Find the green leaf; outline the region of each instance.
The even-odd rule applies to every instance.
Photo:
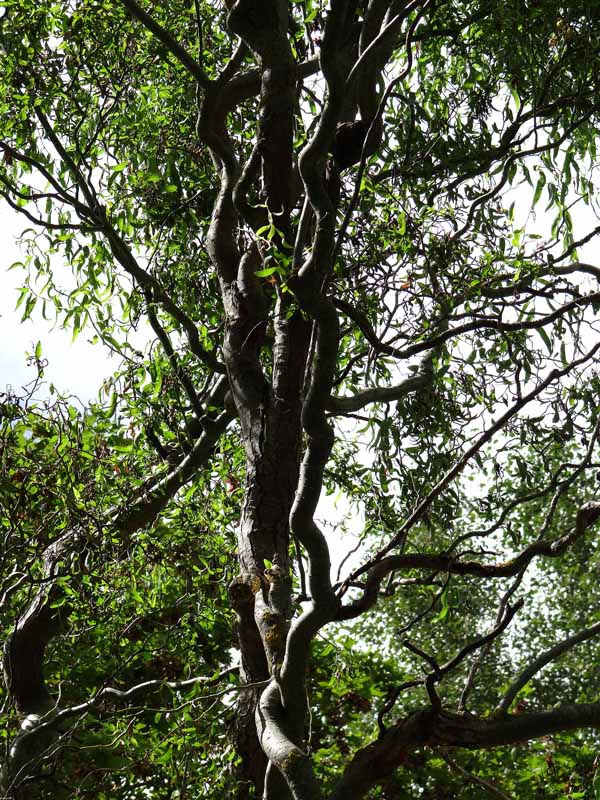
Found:
[[[533,199],[532,206],[535,207],[541,196],[543,188],[546,184],[546,178],[545,173],[541,172],[537,181]]]
[[[273,266],[275,267],[270,267],[259,270],[254,273],[257,277],[267,277],[279,271],[279,266]]]
[[[553,352],[553,346],[551,340],[546,332],[543,327],[541,327],[536,329],[538,333],[542,339],[549,353],[552,354]]]

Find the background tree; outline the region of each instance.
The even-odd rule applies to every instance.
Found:
[[[25,321],[38,311],[120,355],[120,368],[104,382],[99,400],[79,411],[69,399],[38,393],[45,366],[42,341],[30,356],[38,378],[25,396],[5,392],[1,425],[3,542],[0,611],[4,630],[5,742],[1,782],[5,797],[258,797],[284,799],[384,797],[585,796],[595,780],[598,589],[593,575],[598,551],[589,532],[600,514],[597,492],[599,267],[581,260],[578,251],[600,231],[579,223],[594,218],[600,38],[597,3],[510,2],[248,0],[140,5],[136,1],[8,2],[0,22],[2,137],[1,194],[26,219],[27,276],[18,302]],[[352,539],[341,538],[342,513],[331,510],[325,526],[314,518],[322,491],[343,495],[355,511]],[[332,575],[331,552],[350,557]]]

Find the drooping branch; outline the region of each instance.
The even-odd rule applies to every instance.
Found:
[[[544,523],[545,528],[551,517],[552,511],[559,497],[565,494],[568,489],[585,470],[591,465],[593,453],[600,433],[600,420],[599,418],[594,427],[583,458],[579,462],[573,463],[565,462],[561,463],[549,478],[546,484],[536,490],[515,498],[505,505],[496,520],[486,528],[467,532],[458,536],[453,542],[450,548],[450,552],[454,552],[467,541],[476,537],[488,536],[494,533],[505,523],[511,512],[521,506],[544,497],[554,490],[554,495],[549,507],[549,512]],[[569,466],[574,470],[562,479],[561,475]]]
[[[225,370],[224,365],[218,361],[213,351],[206,350],[201,343],[198,328],[191,318],[174,302],[157,279],[139,266],[130,248],[112,225],[105,212],[101,210],[102,229],[107,238],[114,256],[121,265],[137,282],[144,289],[151,290],[155,302],[160,303],[166,312],[181,325],[186,335],[190,350],[201,362],[205,364],[214,372],[223,374]]]
[[[49,169],[44,165],[40,159],[35,158],[28,154],[21,152],[13,147],[7,141],[0,141],[0,149],[4,152],[4,157],[14,161],[19,162],[36,171],[42,176],[55,191],[60,201],[65,203],[74,208],[75,210],[85,222],[86,218],[91,226],[93,216],[89,207],[70,192],[57,180]],[[16,188],[3,177],[3,183],[11,193],[15,193]],[[26,195],[24,191],[19,192],[19,198],[24,199],[31,196],[28,190]],[[21,206],[17,210],[21,211]]]
[[[472,203],[467,214],[466,220],[461,228],[454,234],[454,238],[459,239],[469,230],[472,224],[477,210],[498,195],[508,182],[511,168],[513,164],[530,156],[539,155],[559,147],[579,128],[592,116],[596,106],[592,105],[589,109],[564,129],[562,135],[548,143],[513,153],[504,162],[500,178],[491,188],[476,198]]]
[[[44,229],[57,231],[72,230],[78,230],[84,233],[90,233],[94,231],[99,230],[98,226],[81,223],[53,222],[36,216],[30,211],[18,203],[14,198],[14,192],[13,187],[0,176],[0,181],[8,187],[5,189],[0,189],[0,195],[9,205],[12,209],[22,215],[30,222],[36,226]],[[51,199],[62,201],[62,197],[58,195],[52,195],[51,194],[36,196],[24,196],[23,199],[33,201],[45,196]]]
[[[200,400],[189,376],[180,364],[178,356],[173,347],[169,336],[161,324],[157,316],[151,291],[147,290],[143,293],[146,301],[146,312],[151,326],[158,338],[178,380],[179,380],[185,391],[192,408],[199,420],[204,414]]]
[[[180,45],[175,38],[134,0],[122,0],[123,4],[133,18],[138,20],[149,31],[158,38],[167,49],[185,68],[203,88],[207,88],[210,82],[199,62],[192,57],[185,48]]]
[[[150,680],[122,690],[111,687],[104,687],[95,693],[93,697],[82,703],[60,709],[55,705],[43,714],[29,714],[21,731],[11,743],[9,760],[0,771],[0,789],[9,792],[27,780],[36,769],[39,763],[56,749],[60,734],[67,722],[75,718],[81,719],[107,701],[114,703],[128,703],[132,700],[141,696],[146,697],[162,690],[167,689],[173,692],[181,692],[198,685],[210,687],[218,685],[223,679],[238,672],[237,667],[230,667],[213,677],[199,676],[180,681]],[[211,699],[234,691],[238,687],[228,686],[227,688],[202,698]]]
[[[50,641],[60,633],[69,614],[69,607],[59,580],[68,574],[72,560],[87,549],[89,535],[83,522],[65,533],[47,547],[42,556],[43,572],[40,588],[19,618],[8,638],[4,651],[3,666],[7,687],[20,714],[24,717],[23,730],[27,731],[31,726],[27,719],[34,714],[37,723],[40,717],[52,711],[52,725],[47,725],[39,735],[12,747],[2,780],[12,782],[26,763],[33,768],[56,738],[58,729],[54,722],[59,710],[52,700],[44,678],[45,651]],[[153,521],[178,490],[197,473],[198,468],[210,457],[217,441],[233,417],[225,411],[215,419],[204,418],[204,430],[182,461],[164,477],[160,477],[137,498],[124,507],[109,510],[102,520],[95,521],[94,529],[114,531],[126,541],[136,531]],[[216,404],[222,403],[227,381],[221,377],[208,400]]]
[[[172,299],[158,280],[139,265],[130,248],[111,222],[109,215],[99,202],[97,192],[67,151],[45,113],[36,107],[36,114],[44,131],[84,197],[86,205],[77,200],[72,204],[69,193],[64,193],[64,201],[72,206],[84,222],[88,220],[94,223],[95,229],[101,231],[105,236],[117,261],[142,289],[151,292],[155,302],[159,303],[170,316],[179,323],[185,332],[191,352],[214,372],[224,373],[225,369],[213,352],[205,349],[201,342],[197,326],[193,321]]]

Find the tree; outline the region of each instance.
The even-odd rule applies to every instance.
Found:
[[[81,410],[68,398],[38,392],[45,368],[42,340],[29,356],[38,377],[25,395],[4,392],[2,423],[3,619],[6,726],[2,784],[4,796],[313,798],[408,797],[506,795],[501,783],[531,797],[583,796],[594,779],[593,753],[600,712],[595,693],[598,624],[592,529],[598,517],[598,267],[580,259],[579,251],[600,232],[592,220],[600,96],[600,23],[595,2],[566,5],[553,0],[258,2],[7,1],[1,18],[2,120],[0,192],[26,220],[26,280],[18,302],[24,321],[38,310],[119,355],[119,368],[105,380],[99,400]],[[330,529],[317,521],[322,493],[341,495],[353,510],[356,539],[341,537],[341,513],[329,505]],[[331,572],[331,548],[352,558]],[[540,763],[550,773],[541,789],[534,778]]]

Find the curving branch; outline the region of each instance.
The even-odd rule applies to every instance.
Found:
[[[350,575],[341,590],[343,593],[348,585],[378,562],[393,549],[403,544],[409,531],[423,516],[435,500],[452,482],[463,470],[475,454],[501,430],[502,430],[511,419],[528,404],[538,398],[541,393],[555,381],[569,374],[577,367],[589,361],[600,348],[600,341],[585,354],[562,369],[554,369],[535,387],[527,394],[522,396],[473,443],[458,460],[455,464],[438,482],[427,496],[420,502],[394,537],[375,555]]]
[[[548,524],[559,497],[565,494],[568,489],[585,470],[590,467],[594,450],[600,433],[600,417],[593,428],[585,453],[580,461],[575,463],[565,462],[559,465],[557,469],[553,472],[545,485],[520,497],[515,498],[504,506],[501,512],[494,522],[486,528],[468,532],[460,535],[455,539],[450,547],[448,552],[453,552],[466,541],[473,538],[488,536],[496,532],[506,521],[510,513],[520,506],[542,498],[553,490],[554,492],[549,511],[550,515],[545,518],[544,527]],[[562,479],[561,474],[568,468],[572,468],[572,472]]]
[[[313,519],[322,486],[324,469],[330,454],[334,436],[325,412],[335,374],[339,340],[339,325],[336,311],[324,292],[324,284],[331,271],[334,240],[335,208],[326,188],[323,173],[324,162],[344,101],[343,91],[344,73],[338,62],[338,51],[350,16],[348,3],[341,2],[332,9],[327,20],[321,54],[322,69],[329,88],[329,95],[317,129],[300,156],[300,172],[316,222],[311,254],[288,283],[305,314],[312,320],[314,346],[311,351],[308,387],[302,408],[301,422],[308,439],[289,520],[290,532],[304,548],[308,556],[311,604],[292,625],[287,637],[283,664],[273,672],[278,680],[265,690],[256,714],[256,723],[261,744],[270,761],[266,777],[264,798],[283,798],[283,789],[277,787],[277,774],[281,774],[296,800],[318,800],[320,792],[313,774],[311,761],[302,748],[307,711],[306,668],[312,640],[320,628],[333,618],[339,604],[331,586],[329,552],[325,538]]]
[[[500,333],[506,333],[540,329],[556,321],[577,308],[593,305],[600,302],[600,292],[594,292],[582,297],[578,297],[538,319],[515,322],[505,322],[498,318],[486,317],[477,317],[469,322],[451,327],[434,337],[423,340],[404,348],[398,348],[380,340],[366,316],[346,302],[337,298],[334,304],[356,323],[367,340],[376,352],[400,359],[405,359],[440,346],[466,333],[483,330],[494,330]],[[588,265],[581,265],[581,270],[598,277],[598,271]],[[564,268],[562,273],[567,274],[567,270],[575,272],[575,269]],[[514,293],[514,286],[510,291]]]
[[[386,403],[399,400],[414,392],[427,386],[431,379],[431,374],[426,372],[420,372],[405,379],[398,385],[387,387],[370,387],[349,397],[331,396],[327,403],[327,410],[334,415],[342,415],[357,411],[372,403]]]
[[[465,223],[459,230],[455,232],[453,238],[459,239],[468,231],[474,219],[477,209],[499,194],[508,181],[512,165],[519,161],[533,155],[538,155],[558,147],[566,141],[570,135],[592,117],[596,107],[592,104],[586,112],[565,128],[563,134],[557,139],[545,144],[512,153],[504,162],[500,178],[496,184],[473,201],[469,209]],[[460,177],[461,183],[464,178]]]
[[[369,570],[365,586],[361,597],[339,609],[336,619],[343,620],[355,618],[374,606],[379,597],[379,590],[382,582],[390,573],[401,570],[420,569],[433,573],[443,572],[447,574],[475,577],[485,579],[496,579],[516,576],[537,557],[558,558],[600,518],[600,502],[589,501],[579,509],[573,530],[553,540],[539,540],[532,543],[511,559],[495,564],[487,564],[474,560],[463,561],[458,557],[446,554],[414,554],[408,553],[380,558]]]
[[[415,374],[406,378],[400,383],[394,386],[386,387],[370,387],[349,397],[341,397],[331,396],[327,402],[327,410],[335,414],[348,414],[356,411],[371,403],[387,403],[399,400],[414,392],[430,387],[434,377],[433,360],[438,351],[434,349],[423,357],[416,370]],[[438,328],[443,329],[447,327],[447,321],[443,319]]]
[[[511,607],[507,602],[503,607],[496,623],[492,629],[474,638],[463,646],[456,655],[443,665],[438,664],[436,658],[417,646],[408,639],[402,640],[402,645],[411,652],[427,662],[431,668],[430,672],[420,679],[415,679],[405,682],[402,687],[395,690],[378,715],[378,723],[380,731],[385,731],[383,716],[388,712],[399,695],[401,690],[418,685],[424,685],[428,694],[432,708],[437,711],[441,710],[442,702],[436,691],[436,684],[463,662],[469,655],[489,645],[504,632],[518,611],[522,608],[524,601],[521,599]]]
[[[266,791],[273,791],[273,774],[270,768],[273,764],[285,778],[287,785],[292,793],[294,800],[321,800],[321,791],[314,775],[310,758],[293,740],[293,734],[289,730],[289,712],[283,710],[279,686],[273,680],[262,694],[256,712],[256,722],[261,745],[270,763],[266,779]],[[274,800],[279,800],[281,794],[272,794]]]

